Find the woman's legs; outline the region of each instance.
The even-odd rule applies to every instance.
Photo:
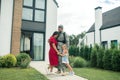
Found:
[[[51,64],[50,66],[50,72],[54,71],[53,70],[53,66]]]

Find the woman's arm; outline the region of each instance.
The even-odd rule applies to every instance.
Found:
[[[52,46],[57,53],[58,55],[59,53],[59,52],[56,47],[55,43],[52,43]]]

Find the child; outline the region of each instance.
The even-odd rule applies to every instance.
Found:
[[[62,57],[62,63],[63,63],[67,66],[69,70],[69,74],[71,75],[75,75],[74,74],[73,70],[69,63],[68,56],[69,56],[67,46],[64,44],[62,45],[63,53],[59,55],[63,56]]]

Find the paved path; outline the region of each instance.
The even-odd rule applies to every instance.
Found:
[[[30,64],[30,66],[34,68],[43,74],[50,80],[88,80],[86,79],[75,75],[71,76],[70,75],[62,76],[58,74],[50,74],[52,75],[48,74],[48,73],[47,69],[48,65],[46,62],[42,61],[32,61]],[[57,71],[54,67],[54,72]]]

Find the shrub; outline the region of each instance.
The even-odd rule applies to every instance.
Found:
[[[70,56],[78,56],[79,54],[79,48],[76,46],[70,46],[69,50]]]
[[[2,67],[4,62],[3,58],[4,57],[0,56],[0,67]]]
[[[3,56],[3,60],[2,58],[3,63],[3,67],[9,67],[7,68],[15,66],[17,61],[15,56],[13,54],[10,54]]]
[[[120,71],[120,50],[115,49],[113,52],[112,57],[112,69],[115,71]]]
[[[86,45],[84,48],[84,52],[83,57],[84,59],[89,60],[90,52],[89,47]]]
[[[73,65],[75,57],[73,56],[69,56],[69,62],[72,67],[73,67]]]
[[[112,50],[108,49],[107,51],[106,49],[103,57],[103,68],[109,70],[113,69],[112,68],[111,60],[112,56]]]
[[[31,60],[30,56],[28,54],[24,53],[21,53],[16,56],[17,60],[17,66],[23,68],[27,68]]]
[[[83,58],[84,56],[83,57],[84,51],[84,47],[83,45],[80,49],[79,55]]]
[[[90,62],[91,67],[96,67],[97,65],[97,49],[95,48],[93,48],[91,53]]]
[[[79,68],[84,67],[88,64],[87,63],[86,60],[80,57],[75,57],[74,64],[73,62],[73,67]]]
[[[103,48],[99,48],[98,52],[97,53],[97,67],[99,68],[103,68],[103,61],[104,49]]]

